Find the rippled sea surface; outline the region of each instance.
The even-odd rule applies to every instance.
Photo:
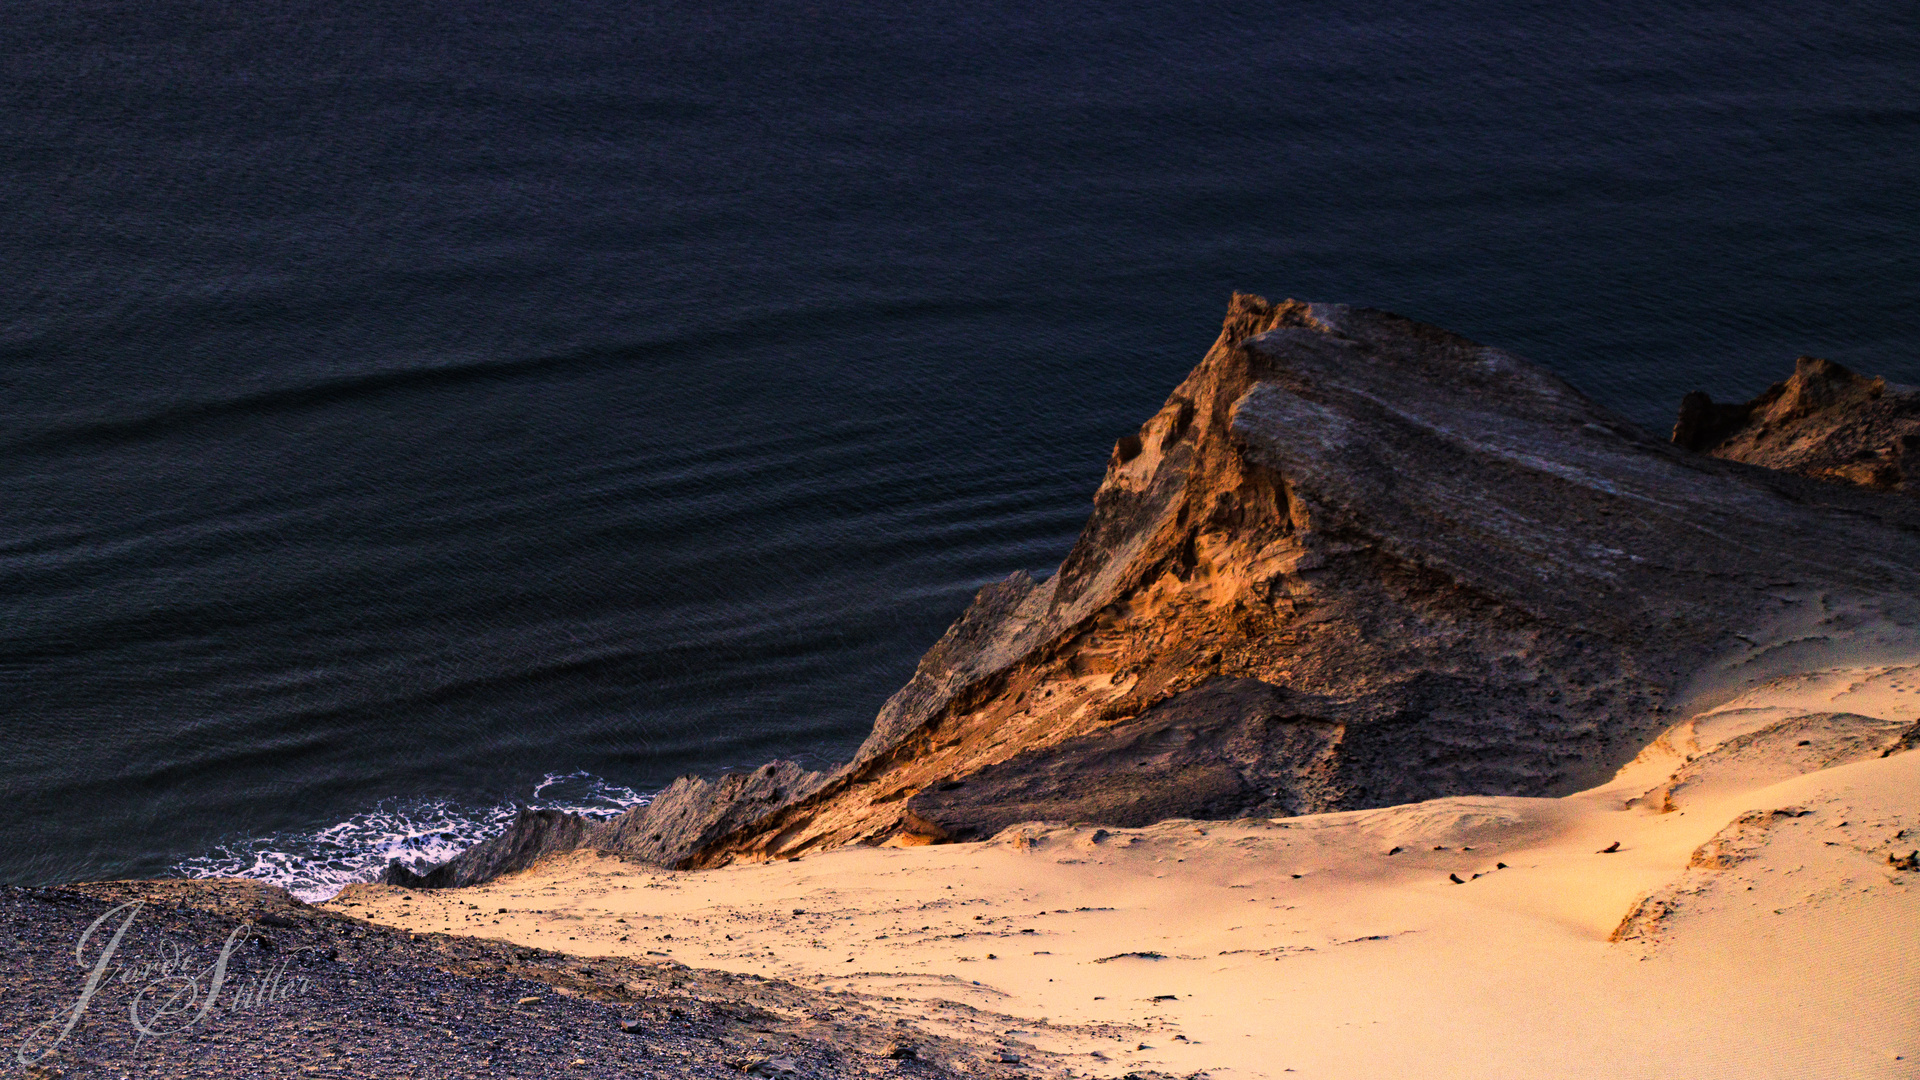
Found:
[[[1014,570],[1052,568],[1077,532],[1112,441],[1147,417],[1210,343],[1232,289],[1389,307],[1537,359],[1649,429],[1664,426],[1685,390],[1750,397],[1805,352],[1920,383],[1920,9],[1910,3],[1161,5],[652,2],[136,3],[15,0],[0,23],[0,864],[7,882],[239,870],[322,893],[392,857],[442,857],[528,804],[611,812],[688,771],[843,757],[975,589]]]

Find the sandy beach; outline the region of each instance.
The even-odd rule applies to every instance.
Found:
[[[1796,672],[1735,690],[1668,732],[1606,785],[1562,798],[1455,797],[1375,810],[1229,822],[1170,821],[1139,830],[1038,823],[1015,826],[982,843],[908,847],[850,847],[787,861],[672,873],[594,851],[568,852],[481,887],[432,891],[354,885],[331,903],[342,912],[397,927],[498,939],[589,956],[666,957],[689,966],[765,976],[859,998],[876,1010],[981,1045],[1038,1072],[1117,1077],[1140,1072],[1227,1077],[1902,1077],[1920,1075],[1920,875],[1899,860],[1920,845],[1920,753],[1883,753],[1890,735],[1920,719],[1920,664],[1875,662]]]

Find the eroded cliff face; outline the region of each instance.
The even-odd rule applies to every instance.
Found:
[[[1501,351],[1387,313],[1236,296],[1216,345],[1150,421],[1115,447],[1084,533],[1055,576],[1038,583],[1021,573],[985,590],[884,708],[855,761],[809,794],[699,848],[681,866],[784,857],[842,843],[921,843],[974,837],[1032,818],[1132,825],[1177,815],[1210,818],[1350,809],[1463,793],[1554,795],[1606,777],[1672,720],[1681,681],[1757,626],[1859,604],[1903,605],[1920,595],[1914,513],[1908,503],[1726,464],[1651,439],[1544,371]]]
[[[1877,490],[1920,494],[1920,390],[1888,384],[1883,378],[1865,378],[1832,361],[1806,356],[1797,359],[1794,374],[1747,403],[1718,404],[1702,391],[1685,397],[1671,438],[1675,444],[1721,458]]]

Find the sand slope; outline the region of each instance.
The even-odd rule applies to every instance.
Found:
[[[501,938],[587,954],[663,954],[690,966],[758,973],[860,995],[928,1029],[969,1037],[1038,1071],[1115,1076],[1147,1070],[1221,1077],[1920,1077],[1920,876],[1888,861],[1920,847],[1920,753],[1880,754],[1916,716],[1920,673],[1912,665],[1882,664],[1789,676],[1746,690],[1668,733],[1605,786],[1560,799],[1461,797],[1368,811],[1228,823],[1175,821],[1128,831],[1030,823],[979,844],[843,849],[791,861],[676,874],[589,852],[570,852],[480,888],[425,892],[357,885],[333,902],[377,922]]]

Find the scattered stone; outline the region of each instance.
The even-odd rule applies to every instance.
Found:
[[[1449,876],[1450,881],[1455,884],[1463,884],[1466,882],[1459,877],[1457,873],[1450,873]]]
[[[1920,871],[1920,850],[1916,850],[1903,857],[1890,852],[1888,859],[1890,866],[1897,871]]]
[[[170,946],[210,958],[229,942],[232,931],[251,922],[249,944],[232,957],[243,975],[281,969],[301,987],[282,1009],[224,1009],[216,1036],[205,1039],[147,1040],[122,1019],[133,988],[103,987],[87,1024],[76,1028],[63,1050],[72,1047],[75,1057],[33,1063],[66,1071],[64,1077],[137,1075],[155,1080],[309,1074],[476,1080],[497,1077],[742,1077],[744,1056],[781,1056],[799,1064],[761,1071],[778,1080],[869,1080],[896,1067],[872,1056],[891,1042],[925,1045],[923,1064],[901,1067],[929,1080],[955,1080],[948,1053],[964,1052],[964,1043],[928,1042],[911,1024],[855,1002],[778,982],[615,956],[580,957],[486,938],[417,936],[329,911],[303,910],[281,891],[255,882],[173,881],[88,884],[36,891],[0,887],[0,924],[8,927],[9,983],[0,998],[0,1030],[40,1021],[26,1006],[35,1001],[71,1000],[74,942],[103,914],[130,900],[148,901],[121,945],[129,955],[164,955]],[[36,1073],[5,1047],[11,1077],[58,1077],[56,1070]],[[976,1059],[999,1044],[974,1042]]]
[[[1620,841],[1615,841],[1605,848],[1600,850],[1598,853],[1606,854],[1611,853],[1615,853],[1619,851],[1621,847]]]
[[[1508,868],[1508,865],[1503,862],[1496,862],[1496,869],[1503,869]]]
[[[1389,856],[1395,855],[1402,852],[1404,848],[1400,846],[1395,846],[1386,853]]]
[[[910,1043],[896,1042],[888,1046],[885,1052],[885,1056],[894,1060],[913,1060],[917,1058],[918,1052],[917,1047]]]
[[[1157,995],[1150,999],[1152,1002],[1171,1001],[1178,1000],[1176,995],[1168,994]]]

